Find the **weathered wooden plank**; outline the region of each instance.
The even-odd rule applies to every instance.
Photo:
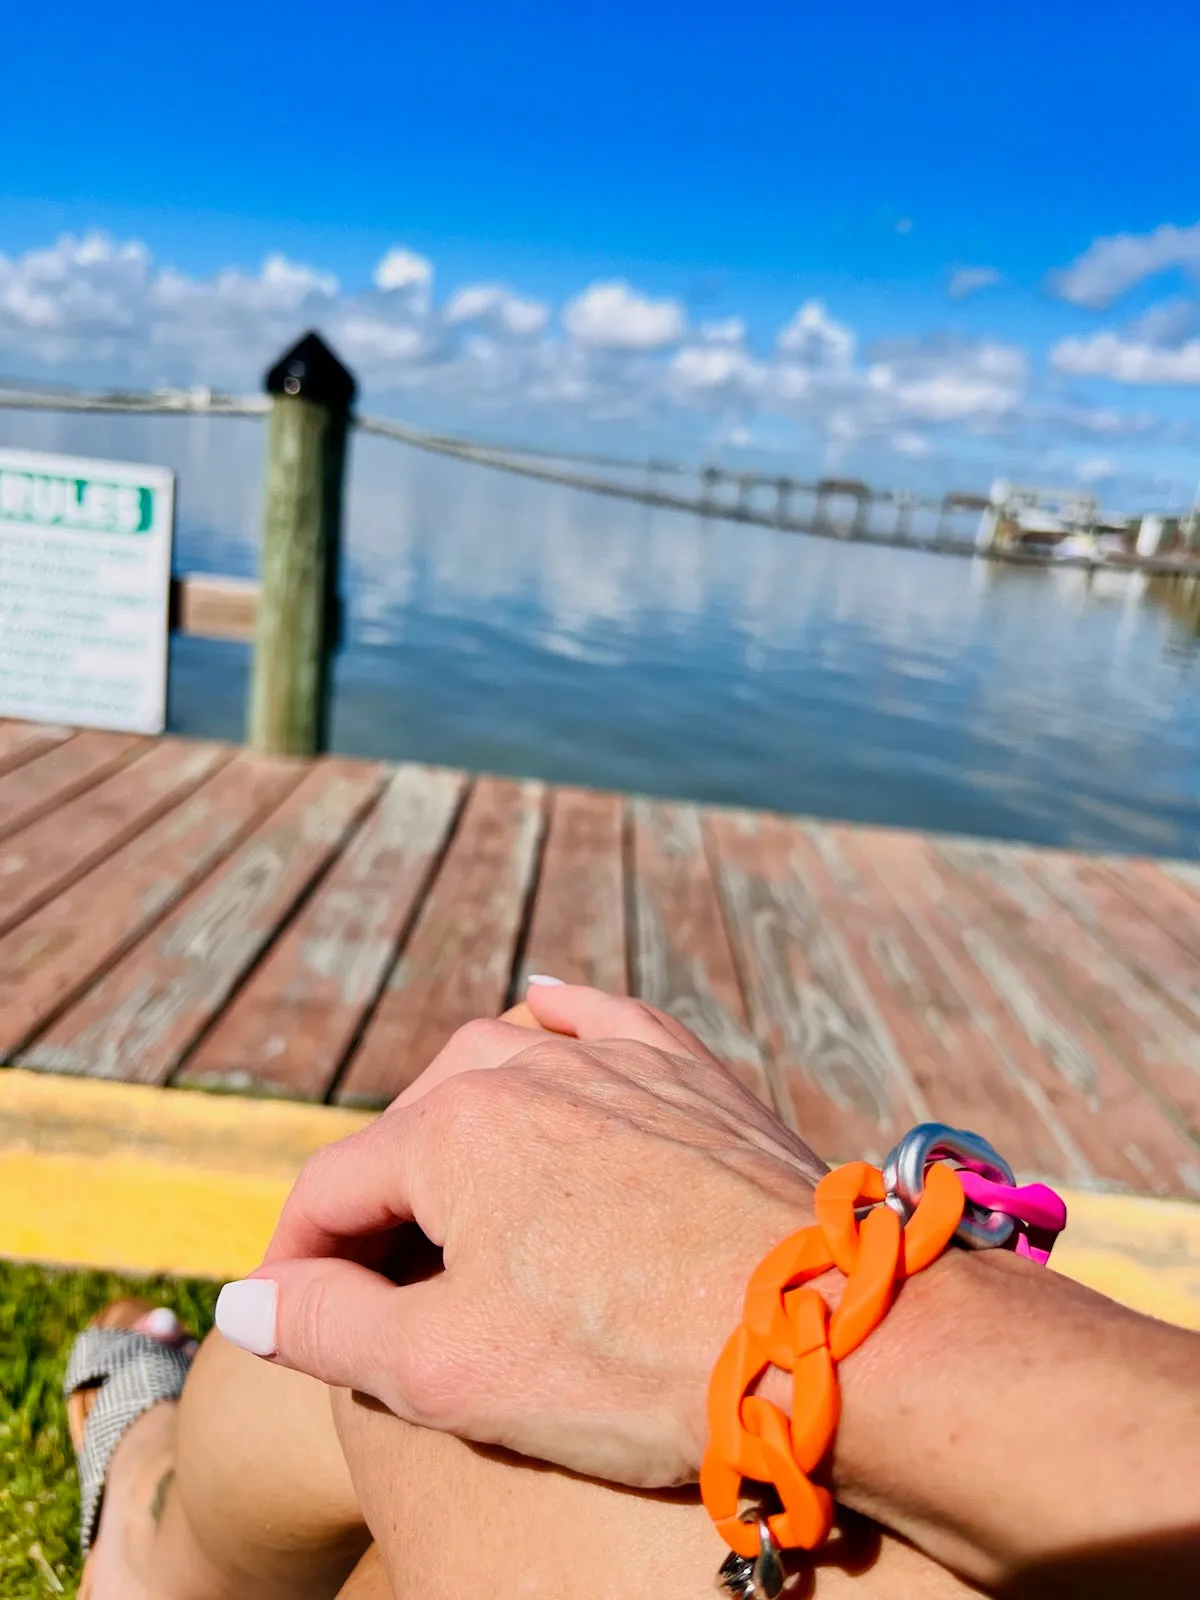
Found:
[[[72,729],[66,727],[24,722],[0,722],[0,774],[7,772],[62,743],[71,736]]]
[[[628,983],[623,836],[624,803],[619,795],[565,788],[552,792],[546,838],[521,970],[521,985],[530,973],[548,973],[566,982],[590,985],[614,993],[625,993]]]
[[[1126,893],[1131,900],[1164,929],[1191,958],[1200,972],[1200,905],[1189,889],[1150,860],[1108,858],[1099,868]]]
[[[394,774],[380,802],[308,904],[206,1036],[175,1081],[181,1085],[243,1089],[310,1099],[324,1098],[366,1014],[377,997],[450,832],[467,781],[462,773],[405,765]]]
[[[0,933],[6,931],[152,822],[195,789],[233,754],[229,747],[168,739],[156,742],[112,776],[10,836],[0,848]]]
[[[780,818],[752,813],[715,813],[706,818],[717,878],[755,1032],[773,1068],[772,1078],[786,1097],[793,1125],[825,1160],[844,1160],[852,1156],[879,1161],[908,1125],[924,1119],[924,1104],[872,999],[840,927],[835,927],[820,911],[802,841]]]
[[[171,628],[174,632],[193,637],[253,644],[256,634],[261,589],[258,580],[198,574],[190,574],[172,578],[170,601]],[[336,638],[345,636],[345,600],[339,596],[330,600],[331,624]]]
[[[774,1078],[752,1030],[714,876],[705,850],[700,814],[695,807],[638,799],[631,803],[633,890],[633,986],[636,994],[670,1012],[691,1029],[763,1103],[786,1115],[788,1106],[782,1083]]]
[[[389,1102],[428,1065],[456,1029],[469,1020],[500,1013],[507,998],[518,936],[535,869],[543,822],[544,792],[541,784],[480,777],[466,802],[459,826],[407,944],[334,1098],[343,1104],[372,1105]]]
[[[841,852],[830,830],[819,825],[787,824],[792,852],[815,897],[814,918],[844,943],[904,1067],[895,1098],[903,1132],[912,1123],[932,1117],[952,1125],[985,1129],[1001,1149],[1022,1152],[1024,1167],[1055,1177],[1069,1176],[1070,1163],[1024,1095],[1005,1070],[1005,1064],[971,1004],[876,873],[859,869]],[[859,1152],[844,1143],[834,1150],[839,1159],[850,1159]]]
[[[0,839],[10,835],[96,783],[130,759],[145,743],[137,736],[85,730],[0,777]]]
[[[297,764],[242,752],[191,797],[0,939],[0,1061],[5,1061],[113,963],[219,861],[299,782],[303,769]]]
[[[327,759],[313,767],[289,797],[214,875],[25,1052],[19,1063],[37,1069],[155,1083],[166,1081],[315,877],[321,872],[381,787],[382,773],[377,765]]]
[[[878,870],[910,916],[921,919],[923,936],[935,944],[943,961],[953,961],[956,983],[972,982],[972,996],[1015,1072],[1082,1169],[1075,1181],[1106,1181],[1164,1194],[1200,1192],[1200,1153],[1143,1092],[1107,1044],[1046,979],[1037,960],[993,922],[986,922],[968,889],[951,874],[937,869],[919,836],[872,831],[854,839],[851,830],[838,828],[835,835],[844,851]]]
[[[195,574],[178,577],[172,580],[171,603],[172,626],[175,630],[188,636],[253,643],[258,612],[259,586],[258,581]]]
[[[1112,875],[1104,871],[1101,861],[1057,852],[1022,850],[1019,858],[1027,871],[1066,907],[1077,920],[1145,980],[1158,987],[1177,1008],[1187,1024],[1194,1026],[1200,1017],[1200,964],[1184,950],[1146,909],[1136,904]]]
[[[1044,971],[1076,1008],[1096,1026],[1152,1095],[1171,1112],[1180,1114],[1194,1135],[1200,1136],[1200,1031],[1184,1023],[1156,990],[1141,980],[1057,900],[1025,871],[1012,850],[997,846],[938,842],[929,848],[966,882],[1013,933],[1015,941],[1035,949]]]

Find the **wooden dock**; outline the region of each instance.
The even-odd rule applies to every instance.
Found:
[[[410,765],[277,758],[215,744],[0,723],[0,1062],[33,1070],[356,1105],[382,1105],[415,1076],[462,1021],[501,1011],[532,971],[634,992],[678,1014],[827,1158],[879,1157],[909,1124],[930,1116],[985,1131],[1024,1174],[1167,1195],[1200,1194],[1200,866],[1094,857],[631,798]]]

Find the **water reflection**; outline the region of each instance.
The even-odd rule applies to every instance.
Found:
[[[916,553],[839,545],[609,501],[360,438],[354,443],[347,529],[350,638],[338,665],[334,741],[343,751],[431,760],[579,782],[881,822],[1101,848],[1200,856],[1200,717],[1196,630],[1148,599],[1142,579],[1102,575],[1090,588],[1079,572],[1038,573]],[[177,567],[244,574],[254,571],[262,439],[258,424],[196,419],[54,418],[3,415],[0,440],[14,445],[169,463],[181,474]],[[246,654],[236,647],[178,640],[173,656],[172,723],[185,732],[239,736]]]

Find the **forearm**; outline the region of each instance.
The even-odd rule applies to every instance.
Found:
[[[843,1414],[832,1464],[836,1491],[841,1501],[880,1520],[947,1565],[988,1586],[1006,1583],[1073,1552],[1161,1541],[1197,1530],[1200,1517],[1200,1337],[1142,1318],[1062,1278],[1006,1253],[954,1253],[906,1285],[882,1327],[841,1368]]]

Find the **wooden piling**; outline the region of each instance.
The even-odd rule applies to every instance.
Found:
[[[275,755],[313,755],[325,748],[328,730],[331,656],[339,633],[341,517],[347,426],[356,389],[354,378],[317,334],[309,333],[267,373],[266,389],[274,397],[269,423],[259,594],[246,740],[252,749]]]
[[[786,477],[780,477],[776,483],[777,496],[775,512],[775,521],[778,526],[785,526],[789,520],[791,492],[794,486],[792,480]]]

